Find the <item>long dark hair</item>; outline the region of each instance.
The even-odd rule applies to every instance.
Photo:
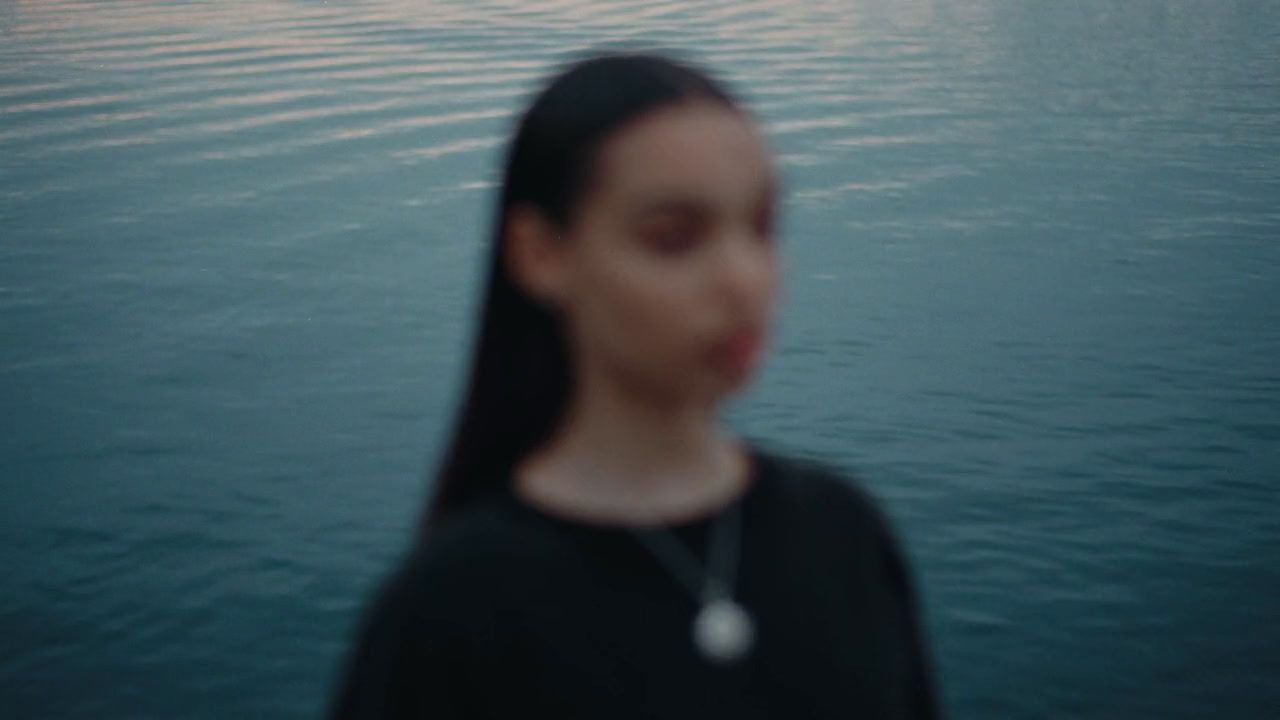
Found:
[[[626,123],[657,108],[690,100],[711,100],[745,113],[729,88],[692,63],[665,52],[596,49],[567,62],[543,86],[521,119],[508,150],[493,229],[486,291],[465,401],[421,519],[419,539],[426,539],[431,529],[471,500],[509,481],[509,474],[519,459],[548,439],[558,424],[572,388],[571,360],[562,330],[551,310],[531,298],[512,279],[503,260],[502,244],[507,230],[508,210],[523,203],[535,207],[559,230],[571,225],[574,204],[593,181],[598,151],[604,140]]]

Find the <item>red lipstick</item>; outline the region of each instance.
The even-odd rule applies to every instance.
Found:
[[[762,342],[762,333],[753,329],[745,329],[734,333],[715,346],[714,355],[719,363],[727,364],[737,370],[744,370],[753,365],[758,355]]]

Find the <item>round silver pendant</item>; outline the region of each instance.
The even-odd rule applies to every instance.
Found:
[[[706,659],[719,664],[734,662],[746,656],[754,643],[755,630],[753,620],[743,607],[732,600],[721,598],[704,604],[695,618],[693,632],[696,646]]]

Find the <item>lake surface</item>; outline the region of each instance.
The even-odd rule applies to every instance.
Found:
[[[777,335],[765,368],[725,415],[739,431],[859,470],[892,515],[916,564],[948,708],[955,718],[1280,718],[1280,34],[1280,3],[1235,1],[1021,3],[986,0],[804,2],[210,2],[0,0],[0,567],[0,703],[7,718],[317,717],[365,594],[406,542],[462,388],[501,150],[523,100],[570,51],[623,42],[686,49],[730,82],[762,120],[786,181],[780,236],[787,272]]]

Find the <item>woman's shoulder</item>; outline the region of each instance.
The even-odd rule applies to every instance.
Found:
[[[399,572],[419,582],[448,583],[457,586],[470,586],[493,578],[495,566],[519,562],[521,555],[528,553],[528,534],[517,516],[500,500],[487,498],[458,509],[417,536],[403,557]]]
[[[411,704],[414,714],[427,699],[437,708],[446,701],[449,673],[454,673],[494,625],[493,598],[502,596],[501,576],[483,557],[499,544],[482,516],[469,512],[465,522],[445,524],[427,538],[417,537],[398,553],[369,585],[353,630],[352,641],[332,703],[330,717],[362,717],[409,716]],[[432,697],[424,699],[417,690],[430,687]],[[439,684],[424,682],[421,678],[436,678]],[[453,717],[451,711],[440,709],[441,714]]]
[[[419,599],[429,597],[444,601],[462,591],[470,592],[494,576],[489,567],[503,556],[510,555],[516,546],[511,541],[512,527],[500,515],[500,508],[489,503],[463,508],[443,522],[439,522],[410,538],[385,568],[377,582],[378,594],[400,597],[411,596]]]
[[[758,446],[757,451],[763,465],[762,470],[779,492],[795,502],[802,504],[807,511],[841,516],[842,520],[858,522],[880,532],[888,531],[888,521],[882,500],[871,488],[863,474],[840,462],[783,446]]]
[[[872,557],[894,585],[909,596],[914,582],[906,549],[885,504],[860,473],[838,462],[791,451],[774,449],[761,456],[780,494],[802,513],[803,522],[834,534],[822,536],[830,538],[837,537],[846,542],[845,548],[861,557]]]
[[[411,540],[384,567],[368,587],[362,623],[365,633],[380,635],[389,632],[408,638],[422,636],[436,639],[458,635],[468,628],[483,627],[488,621],[485,613],[493,598],[502,595],[502,571],[497,566],[503,545],[490,520],[469,510],[466,516],[440,526],[428,535],[420,535]]]

